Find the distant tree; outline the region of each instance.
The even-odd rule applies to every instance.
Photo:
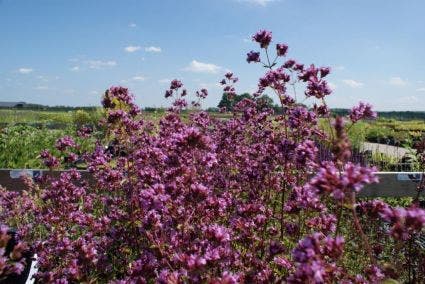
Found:
[[[223,93],[222,97],[218,105],[218,108],[226,108],[227,110],[231,110],[233,107],[233,99],[230,99],[228,94],[227,93]]]
[[[235,105],[241,101],[245,99],[248,99],[253,100],[253,97],[248,93],[244,93],[240,95],[238,95],[236,96],[234,101],[234,105]]]
[[[275,107],[273,99],[269,96],[265,94],[260,97],[256,99],[258,106],[261,109],[268,108],[270,109]]]
[[[219,108],[226,107],[227,110],[232,110],[234,106],[235,105],[244,99],[251,99],[252,101],[253,97],[248,93],[244,93],[240,95],[236,95],[232,97],[231,99],[227,93],[224,93],[218,105]]]
[[[215,107],[209,107],[209,109],[208,107],[206,111],[209,112],[219,112],[219,108]]]

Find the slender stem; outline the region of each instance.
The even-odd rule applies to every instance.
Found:
[[[337,221],[335,235],[336,237],[339,234],[340,226],[342,215],[343,209],[342,202],[338,204]]]
[[[329,125],[330,129],[331,139],[333,143],[334,141],[334,134],[332,124],[330,118],[330,114],[327,118],[327,121]],[[325,98],[322,98],[322,102],[325,107],[327,108],[327,105],[325,100],[323,99]]]
[[[355,207],[355,195],[354,191],[351,195],[351,205],[352,216],[354,221],[354,225],[362,240],[364,248],[366,251],[372,264],[375,265],[378,263],[373,255],[371,247],[368,239],[363,230],[357,215]]]
[[[285,199],[286,183],[284,183],[284,185],[281,196],[281,213],[280,218],[281,234],[281,238],[283,241],[284,231],[284,207]]]

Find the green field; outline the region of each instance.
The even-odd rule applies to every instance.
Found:
[[[97,123],[104,115],[102,108],[94,108],[92,109],[77,109],[61,111],[37,110],[0,109],[0,168],[38,168],[43,167],[38,157],[41,150],[46,149],[54,151],[54,143],[57,138],[66,135],[75,137],[76,129],[83,125],[90,125],[96,129]],[[398,120],[385,118],[367,122],[360,122],[349,130],[349,135],[353,146],[357,148],[365,141],[401,146],[410,147],[425,134],[425,120]],[[150,110],[143,113],[147,120],[158,121],[164,114],[165,110]],[[389,157],[374,157],[388,163],[397,163]],[[213,112],[212,115],[221,118],[226,118],[232,115]],[[330,127],[327,121],[320,121],[321,126],[326,130]],[[97,138],[102,137],[102,130],[98,127]]]

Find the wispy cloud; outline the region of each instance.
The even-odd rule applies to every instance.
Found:
[[[146,77],[145,76],[137,75],[139,76],[135,76],[131,78],[133,81],[142,81],[146,80]]]
[[[78,66],[72,66],[74,67],[70,68],[70,70],[76,72],[80,70],[80,67]]]
[[[407,85],[407,81],[399,77],[391,77],[388,82],[390,85],[397,86],[403,86]]]
[[[416,91],[421,92],[425,92],[425,87],[421,87],[421,88],[416,89]]]
[[[39,85],[41,86],[37,86],[33,89],[38,90],[47,90],[50,88],[48,86],[44,85]]]
[[[138,25],[134,23],[130,23],[128,26],[131,28],[136,28],[137,26]]]
[[[196,60],[192,60],[189,65],[182,70],[198,73],[210,73],[214,74],[221,70],[221,67],[211,63],[206,63],[200,62]]]
[[[219,83],[207,83],[201,82],[200,84],[199,82],[199,87],[202,88],[209,89],[213,89],[222,88],[222,85]]]
[[[120,80],[120,83],[127,84],[125,83],[136,82],[141,82],[146,80],[148,78],[142,75],[137,75],[132,77],[128,79],[126,79]]]
[[[46,76],[42,75],[38,75],[40,76],[35,77],[41,81],[46,82],[50,81],[49,80]]]
[[[97,60],[89,60],[85,62],[89,67],[91,69],[102,69],[108,67],[113,67],[117,65],[116,61],[111,60],[107,61]]]
[[[396,101],[395,101],[396,103],[401,105],[405,105],[411,103],[409,104],[414,104],[420,102],[420,99],[417,97],[413,95],[409,96],[406,96],[398,97]]]
[[[158,83],[163,84],[167,84],[171,82],[171,79],[165,78],[161,79],[160,80],[159,78]]]
[[[139,46],[133,46],[132,45],[125,47],[124,50],[129,53],[132,53],[137,51],[141,49],[141,47]]]
[[[360,88],[364,86],[364,83],[351,79],[346,79],[342,80],[342,82],[352,88]]]
[[[263,7],[268,5],[270,3],[278,1],[279,0],[236,0],[239,2],[243,3],[247,3],[256,5],[263,6]]]
[[[32,68],[22,67],[23,68],[19,68],[18,71],[20,74],[28,74],[34,71]]]
[[[146,46],[145,51],[148,52],[159,53],[163,50],[159,47],[151,46],[147,47]]]

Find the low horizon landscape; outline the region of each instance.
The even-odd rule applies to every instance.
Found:
[[[284,284],[424,284],[425,275],[425,28],[425,1],[367,0],[217,0],[213,1],[61,0],[0,0],[0,23],[2,31],[0,70],[0,284],[82,283],[141,284]]]

